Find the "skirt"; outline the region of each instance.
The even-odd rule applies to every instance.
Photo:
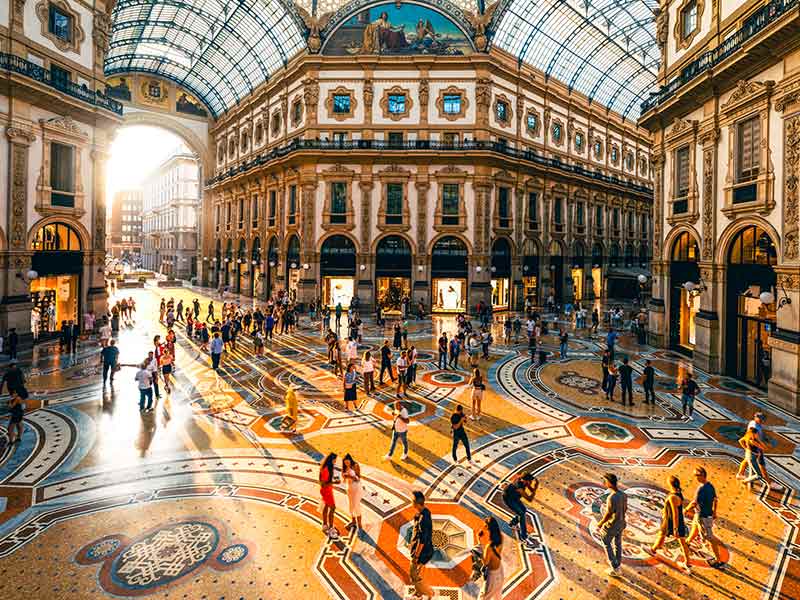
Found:
[[[497,569],[488,571],[478,600],[500,600],[501,598],[504,579],[504,574],[502,564]]]
[[[344,393],[344,402],[350,401],[354,401],[353,402],[357,400],[357,391],[355,385],[349,388],[345,388]]]
[[[347,490],[349,510],[351,517],[361,517],[361,503],[363,492],[360,482],[348,482]]]

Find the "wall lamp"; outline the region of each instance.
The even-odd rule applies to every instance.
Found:
[[[763,305],[768,305],[774,303],[776,300],[775,296],[769,291],[764,291],[759,295],[759,299]],[[782,285],[781,290],[783,293],[783,297],[779,299],[776,310],[778,310],[783,307],[787,305],[791,305],[791,300]]]
[[[16,277],[24,281],[25,283],[29,283],[34,280],[38,279],[39,275],[37,271],[31,269],[24,274],[20,271],[16,272]]]
[[[683,288],[685,289],[687,293],[694,297],[699,295],[703,293],[707,288],[701,278],[699,283],[695,283],[691,281],[688,281],[683,284]]]

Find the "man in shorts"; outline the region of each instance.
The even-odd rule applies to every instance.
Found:
[[[715,559],[709,563],[712,568],[723,568],[725,564],[720,557],[720,543],[714,534],[713,529],[717,508],[717,495],[714,487],[707,479],[707,473],[704,467],[699,466],[694,469],[694,475],[699,485],[696,491],[694,499],[690,501],[686,508],[687,512],[694,510],[694,515],[689,534],[686,540],[687,544],[691,546],[692,542],[698,535],[710,544]]]

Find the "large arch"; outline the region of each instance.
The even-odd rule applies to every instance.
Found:
[[[29,230],[27,234],[26,244],[26,248],[30,249],[38,231],[48,224],[61,223],[65,224],[74,229],[80,240],[82,251],[87,251],[92,250],[91,237],[88,231],[80,221],[64,216],[50,216],[39,219]]]
[[[753,216],[748,216],[732,222],[725,228],[719,237],[717,244],[715,262],[720,265],[727,265],[728,250],[733,240],[739,233],[743,229],[748,226],[754,225],[765,231],[770,237],[778,252],[778,263],[781,263],[782,252],[781,239],[776,229],[767,221],[761,217]]]
[[[672,248],[676,239],[683,233],[686,232],[694,239],[699,248],[701,245],[701,237],[695,228],[687,225],[680,225],[682,226],[673,227],[665,237],[662,247],[662,260],[668,263],[671,259],[672,253]]]

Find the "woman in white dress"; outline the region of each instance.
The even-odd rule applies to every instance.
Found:
[[[484,544],[483,563],[485,567],[483,586],[478,600],[501,600],[504,576],[501,554],[502,544],[502,535],[498,524],[494,517],[489,516],[484,521],[485,526],[478,534],[479,543]]]
[[[362,529],[361,502],[363,493],[360,476],[360,467],[348,452],[344,457],[342,461],[342,476],[346,482],[349,510],[352,520],[347,526],[348,530],[353,529],[357,532]]]

